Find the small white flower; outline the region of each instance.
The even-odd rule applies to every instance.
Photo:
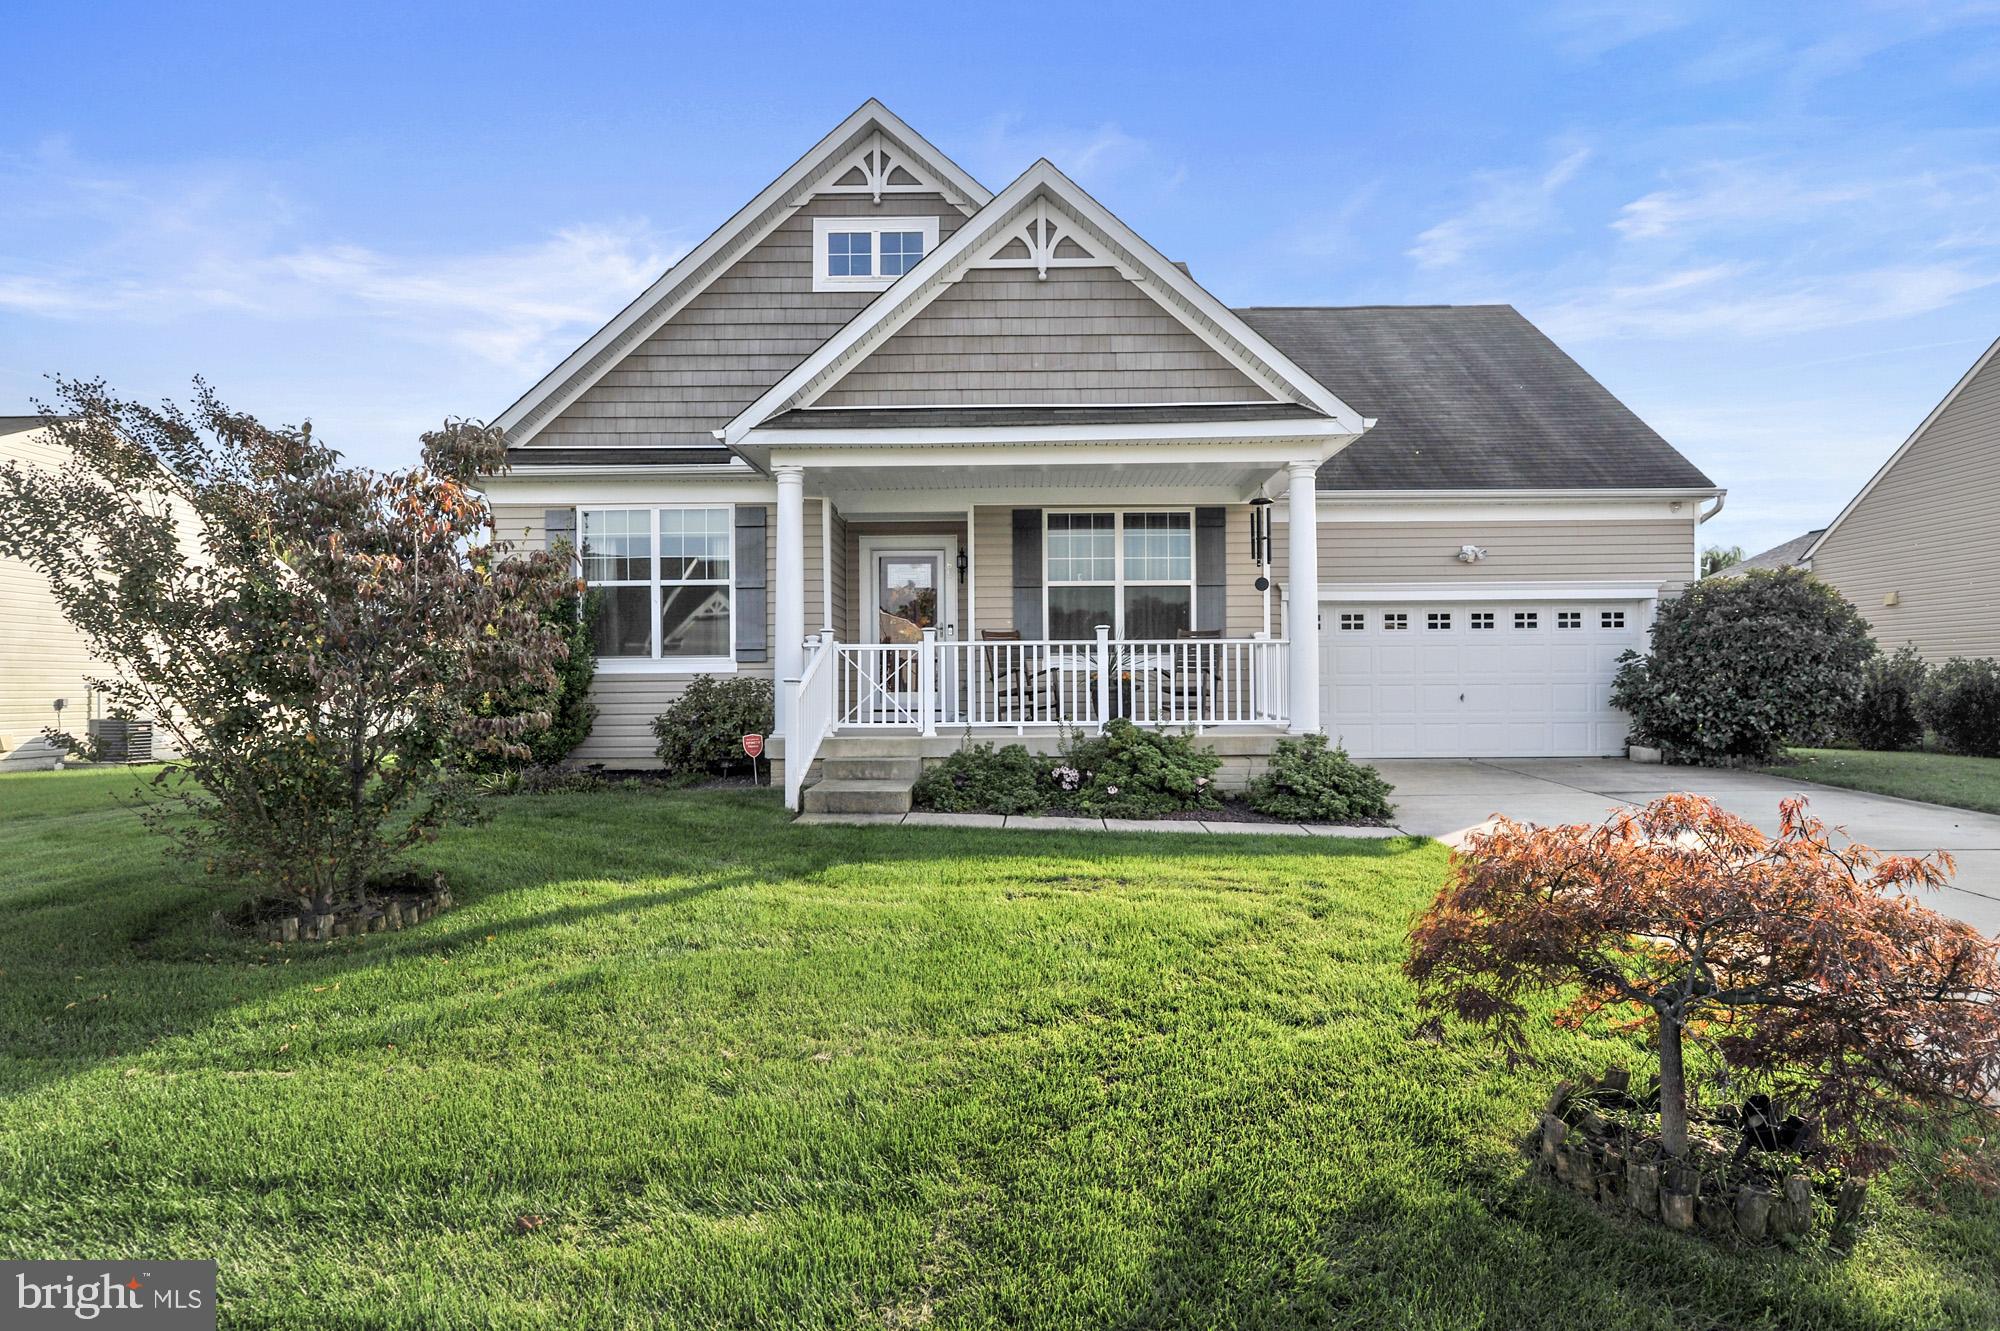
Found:
[[[1107,795],[1116,796],[1119,792],[1119,788],[1115,786],[1107,786],[1106,791]]]

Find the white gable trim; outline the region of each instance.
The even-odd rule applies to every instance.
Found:
[[[1326,413],[1347,434],[1358,435],[1368,427],[1361,416],[1293,362],[1045,159],[1034,164],[899,282],[868,305],[826,343],[724,427],[717,436],[733,447],[758,425],[782,411],[809,405],[853,366],[911,319],[967,270],[990,260],[1020,235],[1011,223],[1032,205],[1037,219],[1045,217],[1044,200],[1052,201],[1094,239],[1092,266],[1112,265],[1254,381],[1266,385],[1278,399],[1304,402]],[[1028,266],[1064,264],[1052,256],[1056,238],[1047,238],[1044,255],[1031,254]]]
[[[1853,513],[1897,463],[1925,434],[1953,403],[1964,389],[1992,362],[2000,351],[2000,339],[1996,339],[1927,416],[1826,528],[1799,557],[1798,562],[1807,566],[1818,550],[1849,515]]]
[[[680,260],[495,420],[514,445],[525,444],[635,347],[659,329],[733,263],[817,193],[867,193],[872,185],[833,188],[829,181],[844,175],[872,150],[888,153],[878,182],[884,193],[919,192],[910,186],[890,183],[891,167],[900,166],[919,181],[922,192],[941,192],[968,216],[989,204],[992,194],[876,99],[868,100],[684,258]]]

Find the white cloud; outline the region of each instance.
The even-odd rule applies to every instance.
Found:
[[[1542,22],[1557,33],[1562,53],[1579,60],[1592,60],[1620,47],[1684,28],[1695,20],[1698,6],[1679,0],[1563,0],[1547,9]]]
[[[449,347],[517,374],[539,372],[649,284],[678,255],[649,225],[636,221],[577,224],[532,242],[475,249],[387,252],[332,235],[304,234],[318,229],[261,183],[220,171],[191,171],[183,178],[128,179],[75,167],[50,172],[45,161],[36,175],[35,213],[20,219],[39,232],[37,244],[0,244],[0,253],[42,252],[51,256],[36,266],[0,258],[0,310],[40,318],[165,324],[222,310],[273,321],[358,318],[383,337]],[[0,165],[0,187],[19,174]]]
[[[1684,338],[1723,335],[1750,338],[1769,338],[1910,317],[1944,308],[1966,294],[1995,285],[2000,276],[1949,264],[1890,266],[1801,278],[1775,276],[1759,264],[1718,264],[1580,292],[1538,309],[1538,322],[1559,340],[1586,341],[1617,337]]]
[[[1422,268],[1449,267],[1464,261],[1475,251],[1500,240],[1546,228],[1557,220],[1556,196],[1582,169],[1591,156],[1589,148],[1575,146],[1539,173],[1521,171],[1485,172],[1474,178],[1479,197],[1464,211],[1422,231],[1406,254]]]
[[[995,190],[1012,180],[1036,160],[1045,157],[1066,174],[1095,190],[1114,182],[1148,184],[1161,193],[1173,190],[1186,180],[1189,171],[1183,162],[1163,163],[1148,141],[1128,132],[1115,122],[1108,121],[1085,127],[1032,124],[1019,113],[1008,113],[991,118],[973,149],[964,156],[977,176]]]

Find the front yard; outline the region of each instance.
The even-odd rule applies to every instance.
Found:
[[[1793,748],[1786,751],[1789,762],[1760,769],[1774,775],[1801,778],[1828,785],[1990,813],[2000,814],[2000,759],[1927,752],[1883,752],[1852,749]]]
[[[410,932],[267,950],[218,935],[208,922],[221,899],[109,800],[131,777],[113,772],[0,778],[0,1023],[0,1251],[9,1256],[218,1256],[225,1326],[621,1327],[692,1326],[1989,1327],[2000,1321],[2000,1205],[1959,1195],[1942,1214],[1894,1199],[1849,1257],[1728,1253],[1654,1227],[1612,1222],[1529,1178],[1515,1144],[1555,1077],[1634,1058],[1630,1046],[1579,1034],[1546,1039],[1553,1067],[1513,1073],[1467,1036],[1437,1046],[1412,1038],[1411,989],[1399,973],[1406,924],[1443,881],[1445,853],[1434,844],[791,826],[763,792],[679,795],[640,790],[504,799],[490,827],[452,831],[428,858],[450,873],[461,906]]]

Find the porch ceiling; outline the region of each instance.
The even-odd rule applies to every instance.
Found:
[[[826,496],[849,514],[961,508],[968,503],[1047,502],[1059,495],[1084,504],[1133,501],[1237,503],[1249,500],[1269,484],[1274,493],[1283,490],[1283,467],[1272,463],[1171,461],[1154,463],[1103,462],[904,466],[805,466],[805,489],[808,494]]]

